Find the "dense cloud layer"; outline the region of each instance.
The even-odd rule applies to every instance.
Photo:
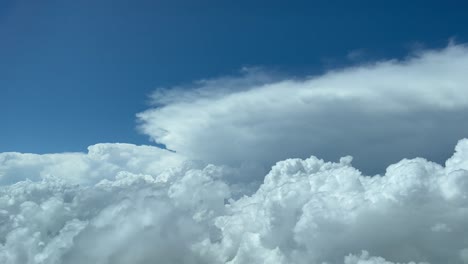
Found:
[[[468,112],[468,47],[461,45],[451,45],[442,50],[422,52],[400,61],[390,60],[329,72],[323,75],[298,80],[292,79],[276,80],[256,71],[239,78],[224,78],[196,83],[197,89],[174,89],[157,91],[153,97],[159,107],[139,114],[142,131],[169,148],[190,158],[200,159],[217,164],[237,165],[246,162],[258,162],[267,167],[282,159],[294,157],[305,158],[312,154],[331,160],[350,154],[355,157],[355,164],[368,173],[380,173],[386,165],[404,158],[423,156],[441,162],[449,157],[451,143],[468,135],[468,122],[464,122]]]
[[[181,156],[166,150],[150,146],[137,146],[130,144],[99,144],[88,147],[88,154],[79,153],[45,154],[45,155],[17,153],[12,152],[4,153],[0,153],[0,185],[11,184],[25,179],[38,180],[50,177],[57,177],[68,182],[77,184],[90,183],[94,183],[103,179],[112,178],[120,171],[124,170],[134,173],[144,173],[157,174],[169,168],[179,166],[184,160]]]
[[[125,171],[132,168],[126,158],[116,164],[120,169],[108,166],[111,170],[101,174],[105,178],[96,183],[78,184],[63,171],[59,170],[56,176],[23,180],[3,187],[0,191],[0,263],[10,264],[41,263],[116,263],[232,263],[316,263],[383,264],[417,262],[468,264],[468,140],[459,141],[454,156],[447,161],[445,167],[422,159],[404,160],[388,167],[385,175],[372,177],[364,176],[350,164],[351,157],[343,157],[339,163],[325,162],[315,157],[304,160],[292,159],[279,162],[271,169],[260,188],[252,195],[235,200],[231,198],[230,186],[223,178],[233,173],[224,167],[187,162],[176,168],[148,174]],[[64,155],[58,159],[62,163],[67,159],[73,162],[74,156]],[[8,167],[3,160],[3,171],[12,172]],[[139,147],[126,145],[124,149]],[[103,165],[110,159],[101,159]],[[107,177],[114,172],[116,177]]]
[[[202,81],[199,88],[186,91],[182,88],[155,92],[155,104],[160,107],[139,114],[142,130],[175,152],[155,147],[126,144],[99,144],[90,146],[87,153],[44,154],[0,153],[0,264],[80,264],[219,263],[240,264],[257,263],[280,264],[394,264],[399,263],[468,264],[468,139],[459,140],[452,157],[443,165],[422,158],[404,159],[385,168],[388,161],[404,157],[423,156],[439,161],[459,138],[466,138],[468,106],[468,47],[452,45],[441,51],[425,52],[403,61],[387,61],[343,70],[308,79],[278,81],[259,72],[249,72],[246,77]],[[368,176],[356,168],[372,171],[380,169],[383,174]],[[357,156],[357,167],[351,157],[344,154]],[[270,172],[260,173],[265,167]]]

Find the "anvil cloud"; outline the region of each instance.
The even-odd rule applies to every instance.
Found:
[[[26,153],[0,153],[0,264],[35,264],[214,263],[245,264],[249,263],[344,264],[442,263],[468,264],[468,140],[466,119],[468,112],[468,47],[461,45],[451,45],[442,50],[421,52],[399,61],[391,60],[355,66],[308,78],[282,80],[261,72],[251,72],[244,76],[202,81],[187,91],[184,87],[156,91],[153,97],[155,106],[138,115],[141,130],[155,141],[166,145],[168,149],[119,143],[104,143],[90,146],[87,153],[30,154]]]
[[[335,160],[342,156],[351,154],[360,168],[371,173],[382,172],[386,165],[396,162],[402,158],[422,156],[442,162],[449,157],[451,143],[467,136],[468,122],[463,122],[468,114],[468,47],[461,45],[451,45],[440,51],[422,51],[402,60],[387,60],[346,68],[307,78],[277,80],[265,73],[253,72],[242,77],[203,81],[194,85],[199,88],[159,90],[152,96],[158,107],[139,114],[140,128],[154,140],[187,157],[214,163],[235,165],[256,162],[269,167],[279,160],[294,157],[305,158],[313,154],[328,159]]]

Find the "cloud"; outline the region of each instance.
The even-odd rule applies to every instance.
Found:
[[[468,140],[462,140],[457,147],[457,153],[447,161],[446,168],[420,158],[401,161],[388,167],[384,176],[370,177],[362,176],[360,172],[351,166],[349,157],[342,158],[339,163],[331,163],[312,157],[306,160],[290,159],[277,163],[266,177],[264,183],[255,194],[238,200],[229,206],[227,215],[216,218],[216,224],[223,232],[223,240],[215,250],[224,252],[229,263],[248,263],[255,258],[258,250],[262,256],[266,250],[270,256],[276,256],[274,263],[340,263],[345,255],[354,254],[346,259],[345,263],[389,263],[380,258],[369,258],[367,254],[357,257],[362,250],[367,250],[373,255],[380,256],[392,262],[404,263],[412,261],[436,263],[467,263],[462,257],[467,244],[468,227],[465,220],[468,216],[468,173],[466,165]],[[458,163],[461,158],[466,163]]]
[[[0,262],[8,264],[31,263],[66,264],[83,263],[151,263],[157,261],[168,263],[228,263],[233,264],[256,263],[326,263],[371,264],[413,263],[417,262],[467,264],[468,173],[468,138],[458,143],[455,154],[447,161],[445,167],[421,158],[401,161],[388,167],[384,176],[366,177],[351,165],[352,157],[342,157],[338,163],[326,162],[313,156],[307,159],[288,159],[277,163],[266,176],[262,185],[252,195],[232,200],[230,185],[222,179],[231,172],[223,167],[188,162],[178,167],[150,175],[127,172],[125,167],[113,177],[108,177],[114,170],[102,174],[104,178],[93,184],[78,185],[60,177],[49,177],[33,180],[27,179],[0,188]],[[100,162],[108,163],[107,157]]]
[[[176,152],[156,147],[114,143],[91,145],[86,153],[29,154],[25,153],[0,153],[0,264],[71,264],[86,263],[113,264],[136,263],[229,263],[357,264],[438,263],[468,264],[468,139],[459,140],[454,153],[443,165],[442,157],[450,155],[446,149],[465,135],[468,100],[467,85],[468,47],[453,44],[442,50],[422,52],[401,61],[386,61],[344,69],[309,78],[279,80],[257,70],[248,70],[244,76],[201,81],[188,92],[182,86],[171,90],[159,90],[153,95],[154,108],[139,114],[141,130]],[[362,169],[382,171],[380,175],[369,176]],[[259,165],[271,169],[262,176]],[[437,162],[411,156],[433,157]]]
[[[357,49],[349,51],[347,55],[346,56],[347,59],[351,61],[357,61],[364,58],[366,55],[366,51],[362,49]]]
[[[154,93],[159,107],[138,114],[141,132],[148,134],[155,141],[191,159],[199,159],[217,164],[237,165],[246,162],[256,162],[267,167],[273,165],[276,161],[292,157],[307,158],[311,153],[332,161],[349,154],[354,156],[358,167],[370,173],[382,172],[386,164],[393,163],[405,157],[422,156],[441,162],[450,155],[450,143],[467,136],[468,124],[462,120],[468,113],[468,47],[452,44],[441,50],[420,52],[402,60],[389,60],[346,68],[303,79],[290,79],[276,80],[264,77],[255,79],[255,73],[242,77],[206,81],[196,84],[199,89],[175,89],[167,96],[163,90]]]
[[[347,264],[395,264],[392,262],[387,261],[383,258],[379,257],[371,257],[367,251],[363,251],[361,255],[360,256],[352,255],[346,256],[345,259],[344,263]],[[407,264],[416,264],[415,262],[411,262]],[[420,264],[425,264],[422,262],[420,262]]]
[[[57,178],[47,178],[35,182],[28,180],[4,187],[0,191],[0,262],[5,264],[34,263],[48,263],[52,264],[73,263],[145,263],[159,261],[166,263],[201,263],[190,247],[201,239],[216,237],[216,231],[210,221],[224,210],[224,200],[229,197],[229,190],[226,184],[216,179],[219,169],[209,166],[201,170],[192,168],[186,170],[182,168],[154,176],[121,172],[112,180],[103,180],[94,185],[88,186],[73,185]]]
[[[124,170],[134,173],[153,174],[157,174],[170,168],[179,166],[183,163],[185,159],[179,155],[163,149],[151,146],[138,146],[131,144],[116,143],[112,144],[101,143],[88,147],[88,153],[71,153],[49,154],[40,155],[36,154],[8,152],[4,153],[0,153],[0,185],[11,184],[27,179],[34,181],[51,177],[58,177],[71,183],[78,184],[83,184],[94,183],[103,179],[112,178],[120,171]]]

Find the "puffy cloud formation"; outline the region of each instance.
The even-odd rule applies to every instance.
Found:
[[[166,150],[150,146],[139,146],[128,144],[116,143],[118,144],[98,144],[88,147],[88,153],[72,153],[50,154],[39,155],[37,154],[6,152],[8,153],[0,153],[0,185],[11,184],[25,179],[38,180],[50,177],[58,177],[69,182],[79,184],[96,182],[103,179],[112,178],[121,170],[137,173],[155,174],[169,168],[178,166],[185,160],[181,156]]]
[[[0,263],[10,264],[135,263],[228,263],[233,264],[256,263],[334,263],[357,264],[430,263],[468,264],[468,139],[458,142],[455,153],[443,166],[420,158],[401,161],[388,167],[384,176],[364,176],[351,165],[352,157],[342,157],[338,163],[326,162],[313,156],[307,159],[289,159],[277,163],[266,176],[262,185],[252,195],[232,200],[231,187],[224,178],[232,173],[228,168],[184,161],[175,168],[151,172],[141,172],[149,166],[147,162],[133,163],[127,157],[119,159],[105,155],[119,147],[125,153],[134,153],[128,149],[141,147],[127,145],[105,146],[100,153],[102,166],[93,165],[101,170],[110,169],[106,174],[102,171],[103,179],[80,184],[58,165],[55,176],[28,179],[18,178],[17,182],[3,186],[0,190]],[[14,163],[2,158],[3,177],[9,177],[8,173],[18,173],[21,156]],[[46,166],[36,166],[32,159],[44,160],[39,156],[23,156],[26,161],[43,171]],[[76,157],[69,154],[54,158],[63,164],[68,158],[72,163]],[[146,165],[137,174],[134,164]],[[25,167],[25,172],[32,173],[31,167]],[[7,166],[18,166],[11,171]],[[108,166],[109,162],[120,168]]]
[[[341,156],[352,154],[358,167],[369,173],[381,173],[387,164],[394,163],[404,157],[408,158],[422,156],[440,162],[449,157],[451,144],[461,138],[467,137],[468,125],[464,120],[468,113],[468,46],[451,44],[443,50],[419,52],[403,60],[389,60],[346,68],[303,79],[275,79],[257,70],[238,78],[224,78],[199,82],[189,89],[180,88],[156,91],[153,98],[157,107],[138,114],[142,131],[151,136],[154,141],[164,144],[169,148],[192,159],[200,159],[211,163],[237,165],[247,162],[257,162],[267,167],[273,165],[276,161],[292,157],[305,158],[313,154],[329,160],[335,160]]]
[[[254,263],[283,264],[399,264],[433,263],[468,264],[468,139],[459,140],[453,155],[442,166],[442,157],[451,155],[445,147],[466,136],[468,125],[463,119],[468,113],[468,46],[451,45],[441,51],[426,51],[401,61],[386,61],[344,69],[300,80],[279,80],[259,71],[250,71],[243,77],[201,81],[188,91],[183,87],[154,93],[155,108],[139,114],[141,129],[156,141],[164,144],[171,150],[128,144],[99,144],[90,146],[87,153],[44,154],[0,153],[0,264],[80,264],[217,263],[240,264]],[[371,177],[355,168],[385,172]],[[420,158],[398,160],[421,155],[439,163]]]

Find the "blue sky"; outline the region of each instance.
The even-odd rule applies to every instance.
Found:
[[[195,80],[235,74],[241,67],[254,66],[298,76],[318,73],[362,60],[369,60],[401,57],[418,48],[438,48],[446,46],[450,37],[461,43],[468,41],[468,3],[464,1],[363,1],[356,2],[346,1],[89,1],[57,1],[8,0],[0,2],[0,151],[44,152],[83,151],[87,146],[100,142],[126,142],[140,144],[149,144],[148,137],[137,132],[135,114],[148,108],[148,96],[154,89],[189,83]]]
[[[331,0],[286,1],[226,0],[0,0],[0,264],[48,263],[53,264],[102,263],[122,264],[165,263],[295,264],[314,263],[380,264],[409,263],[468,264],[468,5],[468,1],[394,0],[335,1]]]

